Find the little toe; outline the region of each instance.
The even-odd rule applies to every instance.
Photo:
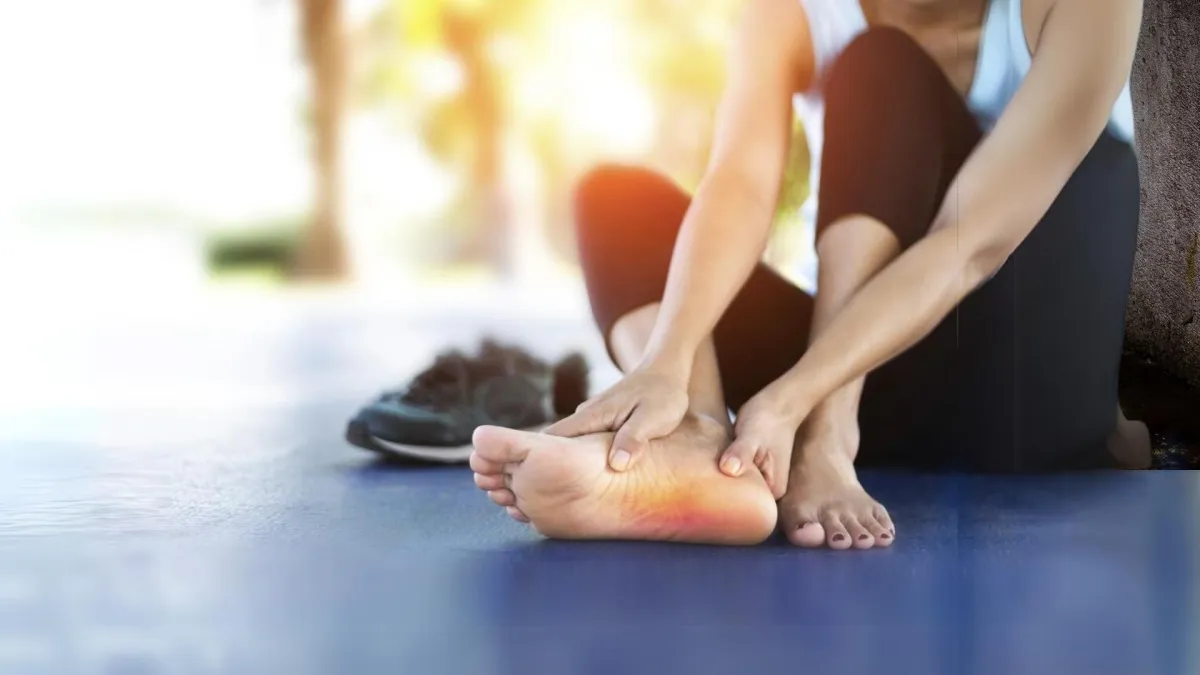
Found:
[[[852,517],[848,517],[843,520],[847,530],[853,541],[853,546],[858,549],[868,549],[873,547],[875,543],[875,539],[868,530],[857,518]]]
[[[821,524],[826,534],[826,540],[829,547],[836,550],[844,550],[850,548],[853,542],[840,513],[829,512],[824,515],[821,520]]]
[[[514,506],[506,506],[506,511],[511,518],[523,523],[529,523],[530,519],[520,510]]]
[[[892,520],[886,509],[880,505],[875,506],[873,515],[882,528],[890,534],[893,540],[896,535],[896,529]]]
[[[500,506],[507,507],[515,506],[516,502],[515,494],[511,490],[505,489],[491,490],[487,493],[492,502]]]
[[[488,474],[474,473],[474,481],[477,487],[485,491],[501,490],[508,488],[506,476],[498,474]]]
[[[880,547],[889,547],[893,541],[893,537],[890,531],[886,528],[874,518],[869,519],[871,520],[863,522],[863,523],[875,540],[875,546]]]

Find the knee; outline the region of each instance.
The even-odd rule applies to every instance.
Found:
[[[572,197],[575,230],[577,242],[583,256],[600,255],[604,252],[649,246],[662,242],[672,246],[689,203],[688,196],[666,178],[648,169],[616,164],[602,164],[586,172],[576,183]]]
[[[635,169],[615,164],[602,164],[588,170],[575,184],[572,199],[576,228],[580,231],[594,229],[599,221],[603,220],[602,215],[606,208],[619,201],[621,193],[627,190],[627,186],[634,182],[630,175]]]
[[[832,67],[825,84],[825,95],[828,107],[851,106],[857,109],[894,113],[896,105],[913,100],[921,84],[935,77],[943,77],[939,66],[915,40],[901,30],[891,27],[877,27],[862,33],[847,46]]]

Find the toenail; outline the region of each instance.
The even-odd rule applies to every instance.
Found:
[[[840,534],[835,534],[832,538],[833,541],[838,542],[842,541],[846,538],[845,537],[844,535],[839,533]]]
[[[890,533],[885,532],[880,535],[881,540],[882,539],[890,539],[891,537]]]
[[[862,540],[867,540],[870,536],[866,534],[862,534],[857,538],[861,541]]]

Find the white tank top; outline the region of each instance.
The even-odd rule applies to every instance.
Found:
[[[807,290],[816,291],[817,261],[813,246],[823,142],[824,101],[821,91],[830,67],[848,44],[868,28],[867,21],[858,0],[799,0],[806,13],[815,57],[813,82],[808,90],[793,97],[793,106],[803,123],[811,158],[808,196],[799,213],[804,226],[805,246],[801,257],[798,282]],[[992,127],[1016,92],[1031,66],[1032,58],[1027,45],[1022,17],[1022,0],[989,0],[981,35],[974,79],[967,96],[967,105],[985,130]],[[1107,132],[1131,144],[1134,139],[1133,112],[1128,79],[1113,109]]]

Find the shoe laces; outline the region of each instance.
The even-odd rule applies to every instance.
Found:
[[[492,341],[484,341],[478,356],[471,357],[456,349],[438,354],[432,365],[414,377],[406,388],[385,395],[385,397],[419,405],[432,405],[463,402],[470,399],[472,390],[480,384],[496,377],[534,371],[545,366],[535,358],[517,349],[502,346]]]

